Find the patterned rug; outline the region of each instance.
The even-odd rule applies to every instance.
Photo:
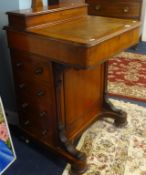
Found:
[[[87,154],[88,170],[84,175],[146,175],[146,108],[133,104],[115,100],[111,100],[116,107],[125,111],[128,113],[128,125],[123,128],[117,128],[111,123],[114,122],[110,119],[106,119],[98,121],[91,126],[83,135],[79,143],[78,148],[79,149]],[[70,165],[67,165],[66,169],[64,170],[63,175],[69,175]]]
[[[146,102],[146,55],[137,54],[125,52],[122,53],[112,58],[109,62],[108,79],[108,91],[110,96],[119,96],[127,98]]]

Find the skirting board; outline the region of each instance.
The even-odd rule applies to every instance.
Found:
[[[9,124],[16,125],[18,125],[19,121],[17,112],[14,112],[6,109],[5,111],[7,120]]]

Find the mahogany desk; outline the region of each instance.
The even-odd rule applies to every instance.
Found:
[[[55,6],[51,6],[47,8],[33,9],[12,12],[8,12],[9,22],[9,26],[6,27],[8,39],[8,43],[10,48],[14,75],[21,129],[28,135],[70,162],[72,166],[72,173],[76,174],[80,174],[87,170],[86,155],[75,149],[74,142],[90,124],[100,117],[113,117],[116,126],[123,126],[127,122],[125,113],[116,109],[110,104],[106,98],[106,59],[137,43],[139,39],[140,32],[140,23],[136,21],[94,16],[87,16],[87,5],[83,3],[64,3]]]

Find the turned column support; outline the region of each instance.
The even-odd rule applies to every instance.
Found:
[[[104,64],[104,86],[103,101],[103,110],[102,117],[109,118],[113,118],[114,120],[114,122],[115,126],[120,127],[127,125],[127,113],[119,109],[116,109],[112,103],[111,103],[107,97],[107,87],[108,81],[107,83],[108,71],[108,64],[106,61]]]
[[[73,175],[78,175],[84,173],[87,169],[86,158],[86,154],[76,149],[75,145],[69,139],[67,136],[67,134],[64,121],[64,116],[62,116],[61,107],[61,96],[63,79],[63,75],[65,70],[70,68],[71,67],[60,64],[54,63],[53,67],[55,78],[55,82],[56,96],[57,114],[57,130],[58,144],[61,149],[65,152],[67,158],[69,156],[73,157],[67,161],[69,161],[71,165],[71,170],[70,174]]]
[[[34,8],[32,9],[43,7],[43,3],[42,0],[32,0],[31,8]]]
[[[34,9],[43,7],[43,0],[32,0],[31,8],[33,8]],[[59,3],[59,0],[48,0],[48,5],[54,5]]]

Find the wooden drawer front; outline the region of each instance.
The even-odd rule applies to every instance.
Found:
[[[53,96],[52,87],[48,82],[47,87],[45,83],[33,81],[33,84],[23,80],[19,80],[17,79],[15,84],[17,96],[21,99],[23,100],[23,99],[27,97],[28,101],[32,103],[40,103],[40,102],[44,104],[48,104],[52,107],[54,100],[53,102]],[[50,100],[51,98],[52,100]]]
[[[51,78],[50,76],[51,64],[49,61],[45,61],[41,59],[36,56],[29,55],[23,54],[20,55],[20,53],[14,52],[11,53],[13,68],[13,72],[16,79],[22,79],[27,81],[32,82],[36,80],[39,81],[37,82],[43,81],[48,83]]]
[[[52,143],[54,138],[51,137],[56,129],[55,124],[55,100],[54,93],[52,69],[52,65],[50,62],[40,58],[34,55],[29,55],[29,54],[17,51],[11,50],[11,53],[13,69],[17,99],[18,108],[20,120],[20,124],[21,126],[26,132],[44,142],[48,143]]]
[[[142,1],[140,0],[135,0],[131,1],[125,0],[120,1],[114,0],[87,0],[87,3],[89,3],[89,14],[93,15],[102,16],[114,17],[123,18],[127,18],[140,19],[141,11],[141,7]]]
[[[39,137],[39,141],[41,139],[45,140],[46,139],[48,143],[52,142],[53,139],[52,136],[54,134],[55,126],[55,112],[54,105],[50,104],[50,98],[45,100],[41,99],[33,102],[34,98],[32,101],[29,96],[18,96],[21,97],[17,99],[18,104],[18,108],[20,117],[20,126],[32,135],[36,137]],[[47,101],[48,99],[48,103]],[[53,102],[53,99],[52,100]]]
[[[22,80],[19,81],[17,80],[15,85],[16,89],[18,108],[20,116],[20,124],[23,129],[31,135],[32,135],[40,140],[44,141],[48,143],[54,143],[52,136],[54,134],[54,130],[56,130],[55,121],[55,103],[54,96],[53,87],[48,84],[48,86],[44,86],[47,84],[40,82],[38,84],[37,80],[36,82],[32,84]]]
[[[52,131],[50,134],[50,129],[49,131],[50,126],[49,122],[48,117],[43,116],[41,120],[41,115],[39,119],[38,116],[38,115],[33,113],[31,114],[24,113],[21,112],[19,113],[20,117],[20,124],[21,128],[23,128],[26,132],[35,137],[39,139],[39,140],[43,140],[43,141],[48,139],[48,143],[52,142],[52,138],[49,136],[52,135]],[[45,119],[45,123],[44,121]]]

